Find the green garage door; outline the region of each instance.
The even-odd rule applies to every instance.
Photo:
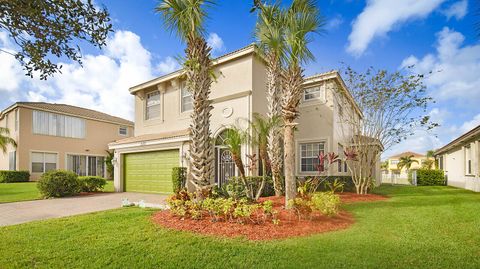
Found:
[[[124,159],[125,191],[134,192],[167,193],[172,193],[172,179],[171,181],[172,168],[179,166],[179,150],[167,150],[161,151],[126,154]]]

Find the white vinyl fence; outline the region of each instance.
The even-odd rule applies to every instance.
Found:
[[[416,181],[416,171],[412,171],[412,182],[413,184],[410,183],[408,179],[408,174],[406,173],[394,174],[396,173],[382,173],[382,184],[393,184],[398,185],[396,184],[403,185],[415,185]]]

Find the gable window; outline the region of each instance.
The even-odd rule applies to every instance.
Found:
[[[399,162],[399,160],[390,160],[390,165],[397,165]]]
[[[126,127],[119,127],[119,135],[126,136],[128,135],[128,128]]]
[[[145,116],[147,120],[156,118],[160,117],[160,93],[159,91],[155,91],[148,94],[147,93],[146,108],[146,112]]]
[[[471,175],[472,173],[472,163],[471,148],[472,147],[468,146],[466,147],[465,148],[465,170],[467,175]]]
[[[305,89],[303,97],[304,101],[308,101],[317,99],[321,99],[324,100],[325,98],[325,90],[324,85],[317,85],[319,86],[310,87]]]
[[[9,153],[9,170],[12,171],[16,171],[16,151],[14,151]]]
[[[63,115],[41,111],[36,111],[36,109],[33,113],[33,133],[35,134],[56,136],[72,138],[85,138],[86,132],[86,125],[85,120],[80,118]]]
[[[325,143],[323,142],[314,142],[312,143],[301,143],[300,146],[300,171],[303,172],[316,172],[319,164],[318,155],[325,150]]]
[[[193,109],[193,101],[191,92],[185,87],[185,85],[184,83],[181,89],[181,112],[184,112],[189,111]]]
[[[105,171],[105,157],[99,156],[74,155],[73,155],[67,155],[67,170],[73,171],[75,173],[80,176],[97,176],[104,177]]]
[[[32,173],[42,173],[57,169],[57,154],[55,153],[33,152],[31,154],[31,163]]]

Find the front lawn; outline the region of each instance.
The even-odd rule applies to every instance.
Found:
[[[24,182],[20,183],[0,183],[0,203],[16,202],[23,201],[42,199],[39,191],[38,191],[36,182]],[[104,192],[113,192],[114,188],[113,181],[108,181],[104,188]]]
[[[390,200],[349,204],[344,207],[354,214],[357,221],[350,229],[307,237],[265,242],[253,242],[242,239],[223,239],[164,229],[154,225],[150,219],[154,210],[134,208],[126,208],[79,216],[0,228],[0,268],[207,268],[341,268],[477,268],[480,263],[480,194],[447,187],[399,187],[385,186],[380,188],[376,192],[392,196]]]

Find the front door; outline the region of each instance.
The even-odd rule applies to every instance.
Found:
[[[231,152],[228,148],[218,147],[216,149],[216,161],[217,165],[216,170],[216,183],[220,186],[227,183],[228,179],[231,177],[235,176],[235,164],[233,160]]]

